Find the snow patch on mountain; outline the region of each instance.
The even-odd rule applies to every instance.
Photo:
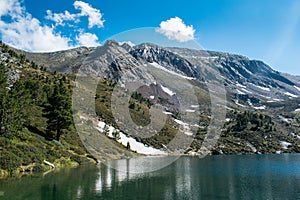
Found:
[[[250,106],[254,106],[253,105],[250,99],[248,99],[247,102]]]
[[[236,88],[237,94],[245,95],[245,93],[240,91],[241,90],[237,89]]]
[[[167,93],[168,95],[172,96],[176,94],[176,93],[172,91],[168,88],[161,85],[160,85],[163,91]]]
[[[164,114],[169,115],[173,115],[173,113],[165,111],[163,111]]]
[[[96,128],[102,133],[104,132],[104,129],[106,125],[106,123],[102,121],[100,121],[99,120],[98,125]]]
[[[230,66],[230,68],[234,73],[240,77],[243,77],[239,72],[238,70]]]
[[[289,92],[285,92],[284,94],[293,98],[297,98],[298,96]]]
[[[174,121],[180,125],[182,126],[184,134],[189,135],[187,136],[191,136],[194,134],[190,131],[189,124],[186,123],[180,120],[176,119]]]
[[[252,94],[252,92],[244,88],[241,88],[242,91],[249,94]]]
[[[152,147],[146,146],[142,143],[137,141],[133,138],[129,136],[127,136],[122,132],[121,132],[114,127],[105,123],[106,122],[100,121],[99,121],[96,127],[96,129],[100,131],[101,133],[105,133],[109,138],[115,139],[114,133],[118,133],[117,139],[116,141],[120,143],[124,146],[126,147],[129,143],[131,151],[135,151],[138,153],[148,155],[164,155],[167,153],[165,152],[160,150]]]
[[[234,109],[230,107],[226,106],[224,106],[226,109],[231,110],[233,111]]]
[[[269,92],[270,90],[270,88],[266,87],[261,87],[263,86],[256,85],[252,83],[249,84],[257,88],[262,90],[267,91]]]
[[[235,102],[235,104],[242,107],[247,107],[239,103],[238,99],[237,99],[233,101]]]
[[[247,87],[238,83],[235,85],[240,88],[245,88]]]
[[[182,78],[189,80],[195,80],[195,78],[186,76],[183,75],[170,70],[165,68],[165,67],[162,66],[155,62],[151,63],[149,63],[150,65],[156,68],[160,69],[169,73],[173,75],[175,75]]]
[[[300,91],[300,87],[294,86],[294,88],[295,88],[299,91]]]
[[[276,99],[274,99],[267,101],[268,103],[279,102],[283,101],[285,100],[274,98]]]
[[[193,113],[196,111],[191,109],[186,109],[186,112]]]
[[[253,106],[253,108],[258,110],[262,110],[266,109],[266,106],[264,105],[260,106],[257,107]]]
[[[263,110],[267,108],[266,107],[265,105],[258,106],[254,106],[250,99],[248,99],[247,102],[249,105],[250,106],[255,109],[259,110]]]
[[[120,139],[118,140],[117,141],[122,144],[122,145],[127,146],[127,144],[129,144],[132,151],[135,151],[142,154],[151,155],[164,155],[167,153],[158,149],[156,149],[152,147],[146,146],[142,143],[141,142],[137,142],[134,138],[126,136],[124,133],[120,132],[119,137],[120,135]]]

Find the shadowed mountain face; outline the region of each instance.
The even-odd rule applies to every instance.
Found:
[[[199,115],[206,117],[211,115],[211,93],[217,93],[217,89],[213,91],[208,85],[217,82],[226,88],[226,122],[223,128],[224,130],[214,152],[219,153],[295,152],[299,151],[300,89],[300,77],[281,73],[274,70],[262,61],[252,60],[244,56],[218,52],[180,48],[167,48],[148,43],[132,46],[125,43],[121,45],[114,41],[107,41],[104,45],[96,48],[80,48],[52,53],[24,53],[28,59],[45,66],[48,70],[66,73],[74,73],[104,78],[112,82],[118,82],[126,88],[132,88],[144,98],[155,104],[159,104],[166,112],[170,112],[173,119],[178,121],[180,102],[180,91],[184,91],[189,85],[193,85],[197,91],[198,109]],[[149,145],[161,148],[160,140],[143,139],[136,137]],[[196,112],[195,105],[183,108],[189,113]],[[201,119],[200,124],[207,128],[210,119]],[[190,148],[197,152],[201,143],[196,142]],[[195,140],[202,141],[203,137],[198,129]],[[133,84],[139,82],[139,87]],[[249,150],[242,151],[242,147]],[[271,121],[266,120],[269,116]]]

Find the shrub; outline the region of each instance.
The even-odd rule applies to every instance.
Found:
[[[12,153],[7,151],[2,151],[0,155],[0,164],[1,168],[6,169],[11,173],[17,169],[22,163],[22,161],[19,157]]]

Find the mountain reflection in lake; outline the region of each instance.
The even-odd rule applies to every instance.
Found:
[[[155,158],[143,158],[114,161],[109,163],[110,167],[105,165],[93,166],[85,166],[75,169],[63,170],[56,172],[50,173],[44,176],[38,176],[24,177],[20,179],[14,178],[0,181],[0,199],[11,200],[36,200],[40,199],[44,200],[103,199],[118,199],[122,200],[131,199],[176,199],[180,200],[185,199],[293,199],[300,199],[300,155],[295,154],[291,155],[266,155],[222,156],[209,156],[203,159],[196,157],[181,157],[177,161],[162,169],[152,172],[141,172],[145,167],[145,171],[149,170],[153,166],[149,167],[151,162]],[[154,167],[158,167],[160,161],[156,159],[154,162]],[[137,171],[140,173],[133,173]]]

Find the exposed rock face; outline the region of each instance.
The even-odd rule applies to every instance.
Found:
[[[198,105],[193,105],[189,102],[184,102],[187,106],[182,109],[189,113],[199,112],[198,115],[208,116],[212,113],[210,98],[213,93],[218,94],[218,89],[212,91],[208,84],[218,82],[225,87],[227,94],[227,123],[235,123],[237,115],[233,113],[248,111],[261,113],[269,116],[277,123],[279,128],[275,135],[263,135],[259,132],[261,129],[246,126],[243,130],[250,131],[256,130],[262,141],[270,137],[280,145],[284,141],[292,143],[291,147],[282,150],[298,151],[300,147],[298,143],[299,122],[295,119],[297,108],[299,111],[300,83],[300,77],[281,73],[274,70],[262,61],[252,60],[244,56],[218,52],[180,48],[167,48],[147,43],[133,46],[126,43],[120,44],[114,41],[107,41],[104,45],[96,48],[79,48],[60,52],[39,54],[25,53],[27,58],[45,66],[50,70],[66,73],[75,73],[106,78],[113,82],[118,82],[126,88],[133,88],[145,98],[155,104],[159,104],[166,110],[174,114],[180,110],[180,92],[192,85],[198,89]],[[236,135],[239,139],[235,143],[248,148],[250,153],[254,148],[257,154],[262,149],[252,145],[258,145],[257,140],[254,142],[244,136]],[[159,141],[149,140],[143,140],[148,144],[160,148]],[[227,145],[220,143],[217,152],[234,153],[236,152],[221,149]],[[245,114],[250,124],[255,122],[249,116]],[[277,116],[285,116],[285,122]],[[207,126],[208,122],[200,122],[203,126]],[[284,123],[288,128],[284,129],[280,127]],[[265,130],[273,128],[266,125]],[[226,127],[229,129],[237,124]],[[140,86],[134,87],[135,82]],[[174,119],[179,116],[172,115]]]
[[[250,94],[257,95],[265,100],[280,99],[288,99],[292,97],[300,96],[300,81],[299,77],[283,74],[274,70],[270,67],[261,61],[251,60],[244,56],[237,55],[226,53],[178,48],[166,48],[147,43],[138,45],[132,47],[126,43],[120,44],[114,41],[107,41],[104,45],[96,48],[80,48],[64,51],[52,53],[26,53],[27,58],[45,66],[50,70],[55,70],[66,73],[76,72],[80,67],[80,72],[93,75],[106,77],[113,80],[117,80],[124,75],[132,79],[142,79],[150,84],[155,81],[145,66],[150,64],[155,63],[170,71],[177,73],[180,75],[193,78],[200,82],[211,81],[218,74],[222,77],[228,91],[239,94]]]

